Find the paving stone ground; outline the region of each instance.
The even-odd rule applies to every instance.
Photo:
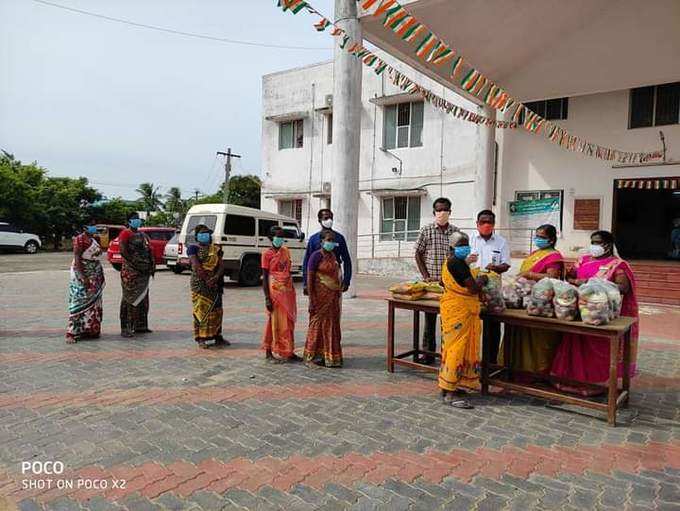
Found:
[[[525,510],[529,509],[680,510],[680,359],[679,308],[644,307],[639,360],[640,374],[633,382],[631,409],[620,426],[609,428],[598,415],[551,408],[544,401],[516,396],[474,398],[475,410],[460,411],[439,404],[434,377],[405,370],[390,375],[384,370],[385,304],[379,299],[389,280],[359,276],[359,298],[343,302],[344,369],[308,369],[299,364],[267,365],[258,346],[264,321],[262,291],[228,285],[225,297],[225,334],[233,346],[224,349],[198,350],[192,341],[188,276],[160,272],[151,286],[151,334],[128,342],[118,336],[117,313],[120,288],[117,272],[106,268],[104,337],[72,346],[63,343],[68,256],[42,254],[32,261],[19,254],[0,257],[0,509],[43,510],[345,510]],[[22,474],[22,461],[60,461],[65,472],[55,475]],[[306,299],[299,293],[298,348],[306,335]],[[410,341],[409,316],[398,316],[398,334],[404,345]],[[32,488],[36,480],[52,479],[53,488]],[[55,487],[71,480],[75,487]]]

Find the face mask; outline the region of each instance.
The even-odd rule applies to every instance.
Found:
[[[604,255],[606,251],[604,247],[601,245],[590,244],[589,251],[593,257],[598,258]]]
[[[336,242],[326,241],[324,241],[322,245],[323,249],[329,252],[333,251],[336,248],[337,244]]]
[[[284,241],[285,240],[281,237],[275,236],[272,240],[272,244],[275,248],[279,248],[283,245]]]
[[[446,211],[435,211],[435,221],[438,225],[443,226],[447,224],[449,220],[450,214],[450,212]]]
[[[469,246],[458,246],[453,248],[454,255],[457,259],[464,260],[470,255],[471,251],[471,247]]]
[[[551,243],[549,239],[536,237],[534,239],[534,245],[539,249],[543,249],[548,247],[552,244]]]
[[[87,232],[91,235],[93,235],[97,234],[97,227],[95,226],[88,226],[87,228]]]
[[[206,232],[201,232],[196,235],[196,238],[199,243],[204,244],[209,244],[211,241],[212,237],[210,233]]]
[[[487,223],[478,225],[478,232],[483,236],[490,236],[493,232],[494,228],[494,224],[485,224]]]
[[[333,225],[333,219],[328,219],[321,221],[321,225],[325,228],[327,229],[331,229]]]
[[[134,218],[129,221],[130,228],[131,227],[134,229],[138,229],[142,224],[142,220],[138,218]]]

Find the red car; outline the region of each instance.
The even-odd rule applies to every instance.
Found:
[[[176,229],[167,227],[142,227],[138,230],[148,235],[151,241],[151,247],[156,265],[164,264],[164,250],[166,243],[176,234]],[[116,270],[120,270],[122,265],[122,258],[120,251],[119,239],[115,238],[109,245],[107,252],[107,259]]]

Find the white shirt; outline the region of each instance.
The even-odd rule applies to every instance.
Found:
[[[511,265],[510,249],[509,245],[503,236],[495,233],[486,241],[478,232],[474,232],[470,237],[471,254],[478,254],[478,260],[470,265],[484,270],[489,264],[498,265],[504,264]]]

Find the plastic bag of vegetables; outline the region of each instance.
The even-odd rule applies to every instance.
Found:
[[[620,317],[622,303],[622,296],[618,285],[613,282],[607,280],[596,278],[591,279],[592,280],[603,286],[607,291],[607,295],[609,299],[610,309],[610,321]]]
[[[602,279],[590,279],[588,282],[579,287],[579,305],[582,321],[586,324],[598,326],[609,323],[611,315],[611,306],[607,286],[603,285]]]
[[[479,275],[486,275],[488,278],[486,285],[482,288],[481,297],[487,311],[491,313],[502,313],[506,308],[505,302],[502,295],[502,285],[501,276],[493,272],[480,272]]]
[[[535,281],[521,277],[508,277],[503,279],[502,294],[507,308],[518,309],[526,308],[527,302],[527,297],[529,297],[532,289],[535,284]]]
[[[556,280],[553,283],[554,295],[553,302],[556,318],[564,320],[573,321],[577,319],[579,311],[579,305],[578,301],[579,297],[577,288],[567,282]]]
[[[528,300],[527,307],[528,314],[532,316],[546,317],[550,318],[554,316],[554,308],[553,304],[554,292],[554,282],[556,279],[545,278],[537,282],[534,286],[533,286],[530,299]]]

